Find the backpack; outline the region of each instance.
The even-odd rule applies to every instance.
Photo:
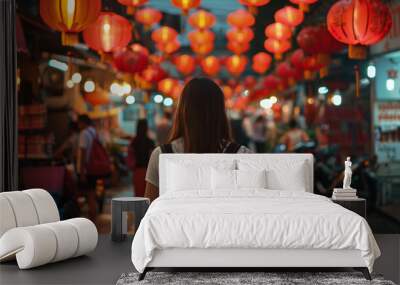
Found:
[[[106,176],[110,174],[111,172],[111,162],[109,157],[104,147],[99,140],[97,134],[95,134],[93,140],[88,162],[87,165],[87,173],[88,175],[99,176]]]

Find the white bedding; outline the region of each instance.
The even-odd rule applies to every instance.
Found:
[[[326,197],[309,193],[297,191],[285,191],[258,189],[239,190],[241,191],[221,191],[208,195],[203,192],[201,196],[195,191],[173,192],[164,194],[153,202],[141,223],[134,238],[132,246],[132,261],[136,269],[141,273],[152,258],[155,249],[175,248],[253,248],[324,249],[358,249],[371,273],[374,261],[381,254],[367,222],[360,216],[332,202]]]

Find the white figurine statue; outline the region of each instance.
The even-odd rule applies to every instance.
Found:
[[[349,156],[347,158],[344,164],[345,164],[344,176],[343,185],[343,189],[352,189],[350,185],[351,185],[352,173],[352,168],[351,170],[352,163]]]

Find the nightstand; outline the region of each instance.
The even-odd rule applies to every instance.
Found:
[[[358,214],[364,218],[366,218],[366,199],[362,198],[355,198],[357,199],[347,200],[335,199],[331,199],[333,202],[338,204],[345,208],[350,210]]]

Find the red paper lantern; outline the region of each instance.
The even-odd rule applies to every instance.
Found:
[[[171,0],[172,4],[182,10],[182,12],[186,15],[190,9],[191,9],[195,8],[199,6],[201,2],[201,0]]]
[[[203,30],[204,29],[209,29],[214,25],[216,21],[216,17],[211,13],[204,10],[200,10],[190,15],[188,20],[190,25],[194,28],[197,29]]]
[[[182,54],[174,58],[174,63],[176,67],[177,70],[184,75],[188,75],[192,73],[194,71],[196,63],[195,59],[191,56],[186,54]]]
[[[249,75],[245,77],[243,81],[244,88],[249,89],[253,89],[257,83],[257,81],[255,77],[251,75]]]
[[[269,75],[265,77],[263,81],[263,86],[268,90],[272,92],[273,92],[280,88],[280,87],[282,83],[280,79],[274,75]]]
[[[290,27],[285,25],[281,23],[275,23],[268,25],[265,29],[265,35],[270,38],[281,41],[290,39],[292,35],[292,31]]]
[[[151,64],[153,65],[149,65],[146,69],[141,72],[140,76],[146,81],[152,84],[158,83],[160,81],[168,76],[164,69],[163,69],[157,64]]]
[[[349,56],[352,58],[362,58],[366,57],[366,48],[357,49],[355,46],[360,45],[366,46],[376,44],[384,38],[390,30],[392,25],[392,18],[389,8],[379,0],[340,0],[333,5],[329,11],[327,18],[328,29],[332,36],[341,42],[349,45]]]
[[[225,98],[228,99],[232,97],[233,95],[233,91],[231,87],[227,85],[222,85],[221,88],[223,92]]]
[[[114,52],[124,48],[130,41],[132,37],[132,27],[129,21],[122,17],[117,14],[110,12],[104,12],[100,14],[97,20],[86,28],[83,33],[83,38],[86,44],[91,48],[101,53],[105,53]]]
[[[135,20],[143,25],[144,25],[145,29],[149,29],[154,25],[160,22],[162,18],[162,14],[159,10],[152,8],[147,7],[139,10],[135,13]]]
[[[139,7],[147,3],[149,1],[147,0],[118,0],[119,3],[123,5],[127,6],[127,14],[134,14],[135,10]]]
[[[304,67],[304,61],[305,57],[304,52],[302,49],[298,49],[294,51],[291,56],[290,59],[291,64],[297,69],[298,69],[302,70]]]
[[[85,101],[92,105],[93,106],[106,105],[110,103],[110,100],[108,92],[98,87],[93,92],[85,93],[84,96]]]
[[[325,25],[320,25],[318,26],[314,26],[304,27],[299,33],[297,37],[297,42],[300,48],[301,48],[308,54],[316,54],[320,53],[329,54],[341,51],[345,46],[339,42],[334,38],[330,34],[327,29]]]
[[[242,44],[250,42],[254,37],[254,33],[253,33],[252,29],[246,27],[246,28],[239,29],[237,28],[233,28],[227,31],[227,34],[226,34],[229,41],[233,41],[239,44]]]
[[[140,52],[136,52],[129,50],[126,50],[122,51],[118,51],[114,53],[114,60],[113,62],[115,67],[120,71],[130,73],[132,74],[137,73],[142,71],[147,67],[148,63],[148,57],[149,56],[144,53]]]
[[[173,91],[174,91],[175,86],[178,84],[178,81],[172,78],[166,78],[158,82],[158,90],[164,94],[165,95],[171,96]]]
[[[212,42],[207,43],[198,45],[191,45],[191,47],[194,53],[198,54],[199,56],[203,56],[208,54],[212,52],[214,48],[214,43]]]
[[[313,79],[314,75],[315,72],[320,70],[323,66],[319,60],[318,56],[316,55],[312,55],[304,58],[303,65],[304,73],[304,77],[306,80],[310,80]]]
[[[227,46],[228,50],[229,50],[235,54],[239,55],[249,50],[250,48],[250,46],[248,42],[243,43],[239,43],[234,41],[230,41],[227,44]]]
[[[272,59],[270,55],[268,53],[264,52],[260,52],[256,54],[253,57],[252,69],[256,72],[260,74],[262,74],[266,72],[269,68],[272,61]]]
[[[209,30],[195,30],[188,33],[188,38],[190,42],[191,45],[199,45],[212,43],[214,42],[215,36],[213,32]]]
[[[242,9],[240,9],[233,12],[229,13],[227,19],[227,23],[232,26],[239,28],[239,29],[247,27],[253,26],[255,22],[255,19],[253,15],[247,11]]]
[[[275,58],[278,60],[282,59],[282,54],[289,50],[291,48],[291,44],[290,42],[285,40],[283,41],[276,40],[276,39],[269,38],[264,42],[264,46],[266,50],[274,54]]]
[[[272,0],[239,0],[239,2],[243,5],[244,5],[248,6],[250,11],[254,14],[256,14],[257,10],[257,7],[264,6],[262,5],[267,5]]]
[[[239,76],[245,69],[248,61],[246,56],[240,55],[232,55],[227,58],[225,63],[226,67],[230,74],[234,75],[235,76]]]
[[[300,9],[305,12],[309,11],[309,5],[312,4],[316,3],[319,0],[289,0],[293,3],[299,5]]]
[[[218,58],[214,56],[208,56],[201,60],[200,64],[202,68],[203,72],[209,76],[214,76],[219,73],[220,69],[220,63]]]
[[[176,100],[180,98],[182,92],[184,87],[184,85],[178,81],[173,89],[170,95],[170,96]]]
[[[295,80],[297,76],[296,71],[288,62],[284,62],[279,64],[278,64],[276,68],[276,74],[283,79],[288,81],[289,84],[292,85],[295,83]]]
[[[83,0],[76,0],[71,2],[74,5],[70,5],[70,2],[60,0],[40,0],[40,14],[44,22],[53,29],[62,32],[62,45],[73,45],[78,43],[78,33],[82,31],[96,20],[100,14],[101,8],[101,0],[95,0],[91,1]]]
[[[153,41],[159,44],[167,44],[167,43],[175,40],[178,34],[176,30],[167,26],[163,26],[153,31],[151,36]]]
[[[180,46],[180,43],[176,37],[175,39],[169,42],[165,43],[157,43],[156,45],[157,49],[161,51],[165,54],[169,55],[179,50]]]
[[[145,54],[147,56],[151,55],[150,54],[148,49],[142,45],[137,43],[135,43],[131,45],[130,48],[133,52]]]
[[[275,21],[277,22],[293,28],[299,25],[303,22],[304,18],[304,14],[302,11],[291,6],[286,6],[286,7],[279,9],[275,14]]]

